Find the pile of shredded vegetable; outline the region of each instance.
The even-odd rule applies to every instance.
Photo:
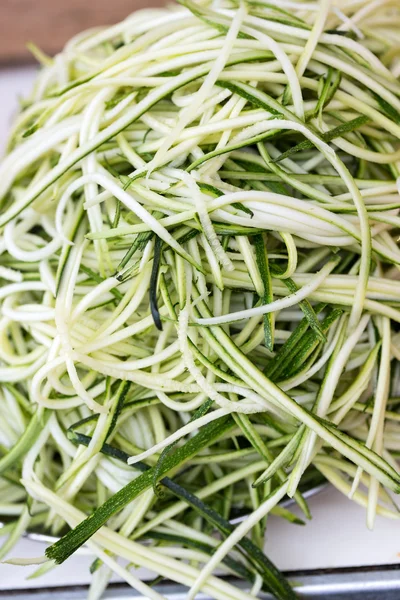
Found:
[[[3,559],[25,531],[45,531],[61,538],[47,549],[36,574],[45,573],[86,544],[96,557],[89,599],[99,599],[113,571],[150,600],[165,598],[152,583],[139,580],[134,568],[145,567],[157,577],[189,587],[188,600],[200,591],[217,600],[249,600],[266,591],[281,600],[297,598],[290,585],[262,551],[270,513],[300,524],[310,516],[304,492],[326,480],[366,509],[367,525],[372,528],[376,515],[400,519],[394,496],[400,491],[399,457],[400,445],[400,195],[400,7],[397,0],[247,0],[182,1],[180,6],[138,11],[116,26],[77,35],[54,60],[32,48],[42,65],[31,98],[25,101],[12,129],[7,154],[0,167],[0,511]],[[244,580],[240,586],[214,572]],[[300,510],[280,504],[288,496]]]

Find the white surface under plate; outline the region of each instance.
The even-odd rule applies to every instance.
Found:
[[[270,558],[283,570],[299,570],[370,565],[394,564],[400,562],[400,523],[378,517],[374,531],[369,531],[365,526],[365,511],[334,490],[329,488],[309,500],[313,518],[304,528],[273,517],[269,520],[266,550]],[[30,567],[18,567],[7,565],[0,565],[0,589],[69,585],[90,582],[89,567],[93,558],[85,554],[71,557],[64,565],[58,567],[39,579],[25,580],[34,569]],[[0,153],[1,155],[12,119],[18,108],[18,96],[28,93],[35,73],[35,68],[21,68],[0,70]],[[12,552],[13,556],[23,557],[44,555],[44,545],[23,539]]]

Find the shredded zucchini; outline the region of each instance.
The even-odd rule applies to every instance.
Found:
[[[7,522],[0,532],[5,539],[0,556],[8,554],[24,531],[44,530],[59,537],[41,559],[13,561],[20,564],[40,563],[36,576],[56,566],[86,543],[96,557],[89,599],[99,598],[114,571],[147,599],[162,600],[159,590],[136,576],[132,565],[148,568],[158,577],[188,586],[190,600],[200,591],[217,600],[249,600],[266,591],[279,600],[295,600],[296,592],[263,551],[267,516],[271,513],[301,525],[300,517],[278,503],[289,495],[307,520],[311,515],[303,493],[326,480],[366,509],[367,526],[373,528],[376,515],[400,519],[392,495],[400,492],[399,452],[400,448],[400,246],[400,10],[398,3],[369,1],[229,0],[199,2],[180,0],[180,6],[139,11],[115,26],[77,35],[54,60],[31,46],[42,65],[33,90],[14,123],[0,174],[0,518]],[[216,575],[214,571],[246,580],[244,588]]]

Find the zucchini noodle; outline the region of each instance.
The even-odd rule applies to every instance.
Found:
[[[145,598],[161,600],[166,596],[134,573],[133,564],[189,588],[188,599],[200,592],[218,600],[249,600],[267,592],[279,600],[296,600],[296,592],[264,552],[264,533],[269,513],[298,524],[304,521],[281,501],[290,496],[306,520],[311,517],[305,492],[327,481],[366,510],[367,527],[372,528],[377,514],[397,521],[400,517],[392,498],[400,492],[400,347],[398,330],[400,321],[400,9],[395,0],[319,0],[308,2],[297,0],[180,0],[179,5],[138,11],[115,26],[79,33],[54,59],[32,48],[42,65],[33,89],[13,124],[0,174],[0,512],[3,558],[25,532],[45,531],[58,539],[45,550],[45,558],[10,560],[16,564],[38,564],[37,576],[61,563],[84,544],[96,558],[89,598],[99,599],[114,572]],[[218,574],[245,580],[240,586]]]

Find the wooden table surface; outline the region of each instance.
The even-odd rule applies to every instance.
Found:
[[[75,34],[87,28],[116,23],[138,8],[162,5],[163,0],[42,0],[0,0],[0,64],[9,64],[33,60],[26,48],[27,42],[33,42],[46,52],[52,55],[62,48],[64,43]]]

